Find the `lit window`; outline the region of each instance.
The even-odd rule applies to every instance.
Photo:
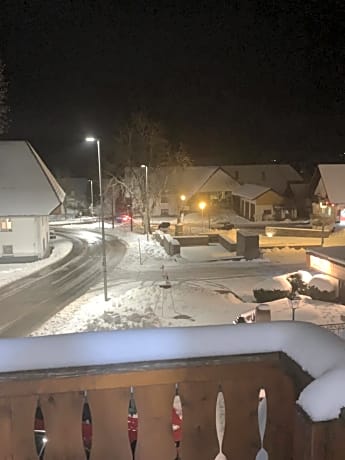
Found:
[[[12,223],[11,219],[0,219],[0,232],[11,232],[12,230]]]

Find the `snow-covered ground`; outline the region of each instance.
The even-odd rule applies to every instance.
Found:
[[[280,351],[284,351],[316,379],[301,392],[298,402],[314,421],[336,419],[345,403],[343,383],[345,377],[344,342],[335,336],[310,324],[286,321],[265,324],[226,326],[240,314],[256,307],[251,289],[271,276],[287,276],[281,271],[287,267],[305,269],[305,255],[302,249],[272,249],[264,251],[263,259],[251,261],[222,261],[222,250],[214,247],[184,248],[181,257],[169,257],[157,242],[140,235],[130,233],[124,225],[113,229],[106,229],[126,242],[127,254],[117,268],[109,274],[109,299],[106,303],[103,298],[102,283],[94,287],[85,295],[59,313],[42,326],[34,335],[52,335],[48,337],[1,339],[0,344],[2,372],[19,370],[156,360]],[[303,295],[296,310],[296,319],[320,324],[338,322],[345,309],[342,305],[314,301]],[[43,267],[68,253],[71,245],[57,238],[53,254],[49,259],[33,264],[2,266],[2,281],[11,281]],[[273,320],[291,320],[291,306],[286,298],[269,303]],[[96,334],[87,331],[105,331],[123,329],[117,333],[105,332]],[[203,326],[212,326],[207,328],[196,327],[186,330],[185,326]]]
[[[57,236],[56,239],[51,241],[51,243],[53,246],[53,250],[49,258],[33,262],[26,263],[0,264],[0,287],[5,286],[5,285],[29,275],[42,269],[63,258],[68,255],[72,248],[72,242],[63,238]]]
[[[106,232],[120,237],[127,245],[126,255],[117,268],[109,274],[108,280],[109,300],[104,302],[102,282],[90,289],[87,293],[60,312],[40,327],[33,335],[47,335],[87,331],[135,328],[231,324],[238,315],[253,309],[256,305],[252,290],[257,283],[282,272],[282,265],[290,265],[296,269],[305,267],[305,253],[303,249],[265,249],[262,259],[251,261],[221,260],[230,254],[219,246],[182,248],[182,257],[169,257],[159,244],[151,238],[147,241],[145,236],[129,232],[128,225],[120,225],[113,229],[107,225]],[[314,322],[318,324],[340,322],[340,315],[345,313],[345,306],[314,301],[306,297],[301,300],[296,313],[296,319]],[[291,309],[287,299],[271,302],[272,319],[291,320]],[[63,241],[56,240],[56,255],[62,247],[67,248]],[[20,270],[12,272],[9,266],[8,271],[9,278],[19,277]],[[98,228],[98,223],[84,225],[84,228]],[[163,287],[167,277],[171,287],[167,288]],[[28,274],[28,270],[23,267],[21,273]]]

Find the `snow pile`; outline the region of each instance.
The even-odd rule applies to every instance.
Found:
[[[270,278],[269,278],[255,285],[254,290],[276,291],[286,291],[290,292],[291,290],[291,285],[285,276],[278,276]]]
[[[308,284],[308,287],[313,287],[319,290],[319,291],[330,292],[337,292],[338,288],[338,280],[328,275],[323,274],[319,274],[312,277]]]
[[[314,421],[329,420],[338,417],[345,400],[344,380],[345,376],[345,344],[341,339],[329,332],[312,324],[296,322],[273,322],[249,325],[217,326],[186,328],[130,329],[118,331],[99,332],[41,337],[6,339],[0,339],[1,372],[7,372],[29,370],[144,362],[217,356],[238,355],[281,351],[287,354],[316,380],[304,389],[300,395],[298,402]]]
[[[306,284],[308,284],[311,280],[313,276],[308,272],[304,270],[299,270],[298,269],[297,274],[302,282]]]
[[[53,248],[51,255],[44,259],[33,262],[27,263],[0,264],[0,287],[1,287],[37,272],[58,261],[64,258],[71,252],[73,245],[71,241],[57,236],[53,243],[51,241],[50,244]]]

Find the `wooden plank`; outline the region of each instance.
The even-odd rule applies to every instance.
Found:
[[[85,460],[84,448],[82,442],[82,410],[84,398],[82,393],[75,392],[46,395],[41,397],[41,404],[48,440],[46,448],[44,460]]]
[[[293,454],[292,450],[293,442],[293,429],[295,405],[295,390],[293,384],[287,376],[281,373],[275,372],[270,372],[265,379],[264,386],[267,399],[267,425],[265,434],[264,445],[269,454],[269,458],[278,458],[281,460],[290,460]]]
[[[218,442],[216,432],[215,416],[216,410],[216,402],[218,390],[218,382],[183,382],[179,384],[179,392],[181,397],[183,408],[183,421],[181,451],[181,458],[191,460],[207,460],[214,459],[218,452]]]
[[[139,387],[134,389],[134,394],[138,415],[139,424],[138,429],[138,440],[135,458],[137,460],[159,459],[174,460],[176,453],[172,435],[172,405],[175,389],[175,385],[155,385],[150,387]]]
[[[12,444],[14,455],[14,459],[19,460],[25,459],[26,460],[37,460],[37,455],[34,437],[34,422],[37,405],[37,396],[33,396],[12,398],[11,402],[12,412]]]
[[[244,379],[239,375],[231,380],[221,382],[225,400],[226,410],[226,427],[223,446],[224,446],[224,453],[228,458],[241,459],[255,459],[257,453],[260,446],[257,415],[258,405],[258,393],[260,386],[256,380],[255,374],[252,375],[251,379]]]
[[[72,370],[56,370],[57,374],[55,377],[53,370],[49,372],[49,378],[46,373],[42,372],[35,377],[36,373],[28,372],[12,373],[6,381],[6,375],[0,375],[0,396],[16,396],[30,394],[58,393],[62,392],[117,388],[142,385],[166,384],[184,381],[186,377],[186,368],[188,368],[188,377],[190,381],[205,381],[214,380],[219,381],[230,373],[242,372],[251,374],[253,369],[257,369],[280,366],[279,353],[262,354],[204,359],[193,359],[178,363],[170,362],[164,364],[169,367],[161,369],[162,363],[137,364],[117,366],[111,365],[92,368],[75,368],[72,375],[68,375]],[[19,379],[12,380],[17,374]],[[141,365],[142,369],[135,369]]]
[[[12,419],[11,421],[12,413],[10,401],[8,398],[0,398],[0,438],[1,460],[13,460],[12,439]]]
[[[327,448],[326,450],[327,460],[344,460],[345,444],[345,421],[341,416],[341,418],[327,422]]]
[[[128,425],[127,421],[129,398],[130,394],[129,389],[115,389],[113,390],[97,390],[88,392],[88,400],[91,412],[93,434],[92,439],[91,460],[106,459],[112,459],[131,460],[132,456],[129,444],[128,433]]]

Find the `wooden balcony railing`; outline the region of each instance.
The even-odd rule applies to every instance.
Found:
[[[74,366],[66,368],[10,371],[0,374],[0,459],[27,460],[40,458],[46,460],[112,460],[160,460],[164,459],[201,460],[223,459],[220,450],[230,460],[255,459],[260,449],[264,447],[270,460],[335,460],[344,458],[345,446],[345,424],[341,418],[315,423],[296,403],[300,392],[315,380],[282,350],[251,354],[231,355],[231,345],[229,355],[144,361],[139,362]],[[264,330],[261,325],[239,325],[216,329],[220,338],[227,332],[245,340],[259,330],[277,332],[272,324]],[[53,339],[65,344],[65,354],[71,344],[86,343],[84,335],[72,337],[64,336]],[[23,339],[27,352],[35,350],[31,346],[46,344],[53,338]],[[207,336],[207,328],[191,328],[191,335]],[[166,334],[181,334],[188,338],[188,329],[181,330],[173,329]],[[96,345],[97,334],[93,334],[87,342]],[[18,340],[13,339],[13,348],[18,352]],[[147,337],[150,331],[138,332],[139,336]],[[6,339],[4,354],[12,342]],[[151,332],[161,338],[166,332]],[[109,334],[110,343],[115,332]],[[41,363],[38,358],[35,368]],[[147,346],[154,344],[154,338]],[[321,333],[331,335],[326,330]]]

